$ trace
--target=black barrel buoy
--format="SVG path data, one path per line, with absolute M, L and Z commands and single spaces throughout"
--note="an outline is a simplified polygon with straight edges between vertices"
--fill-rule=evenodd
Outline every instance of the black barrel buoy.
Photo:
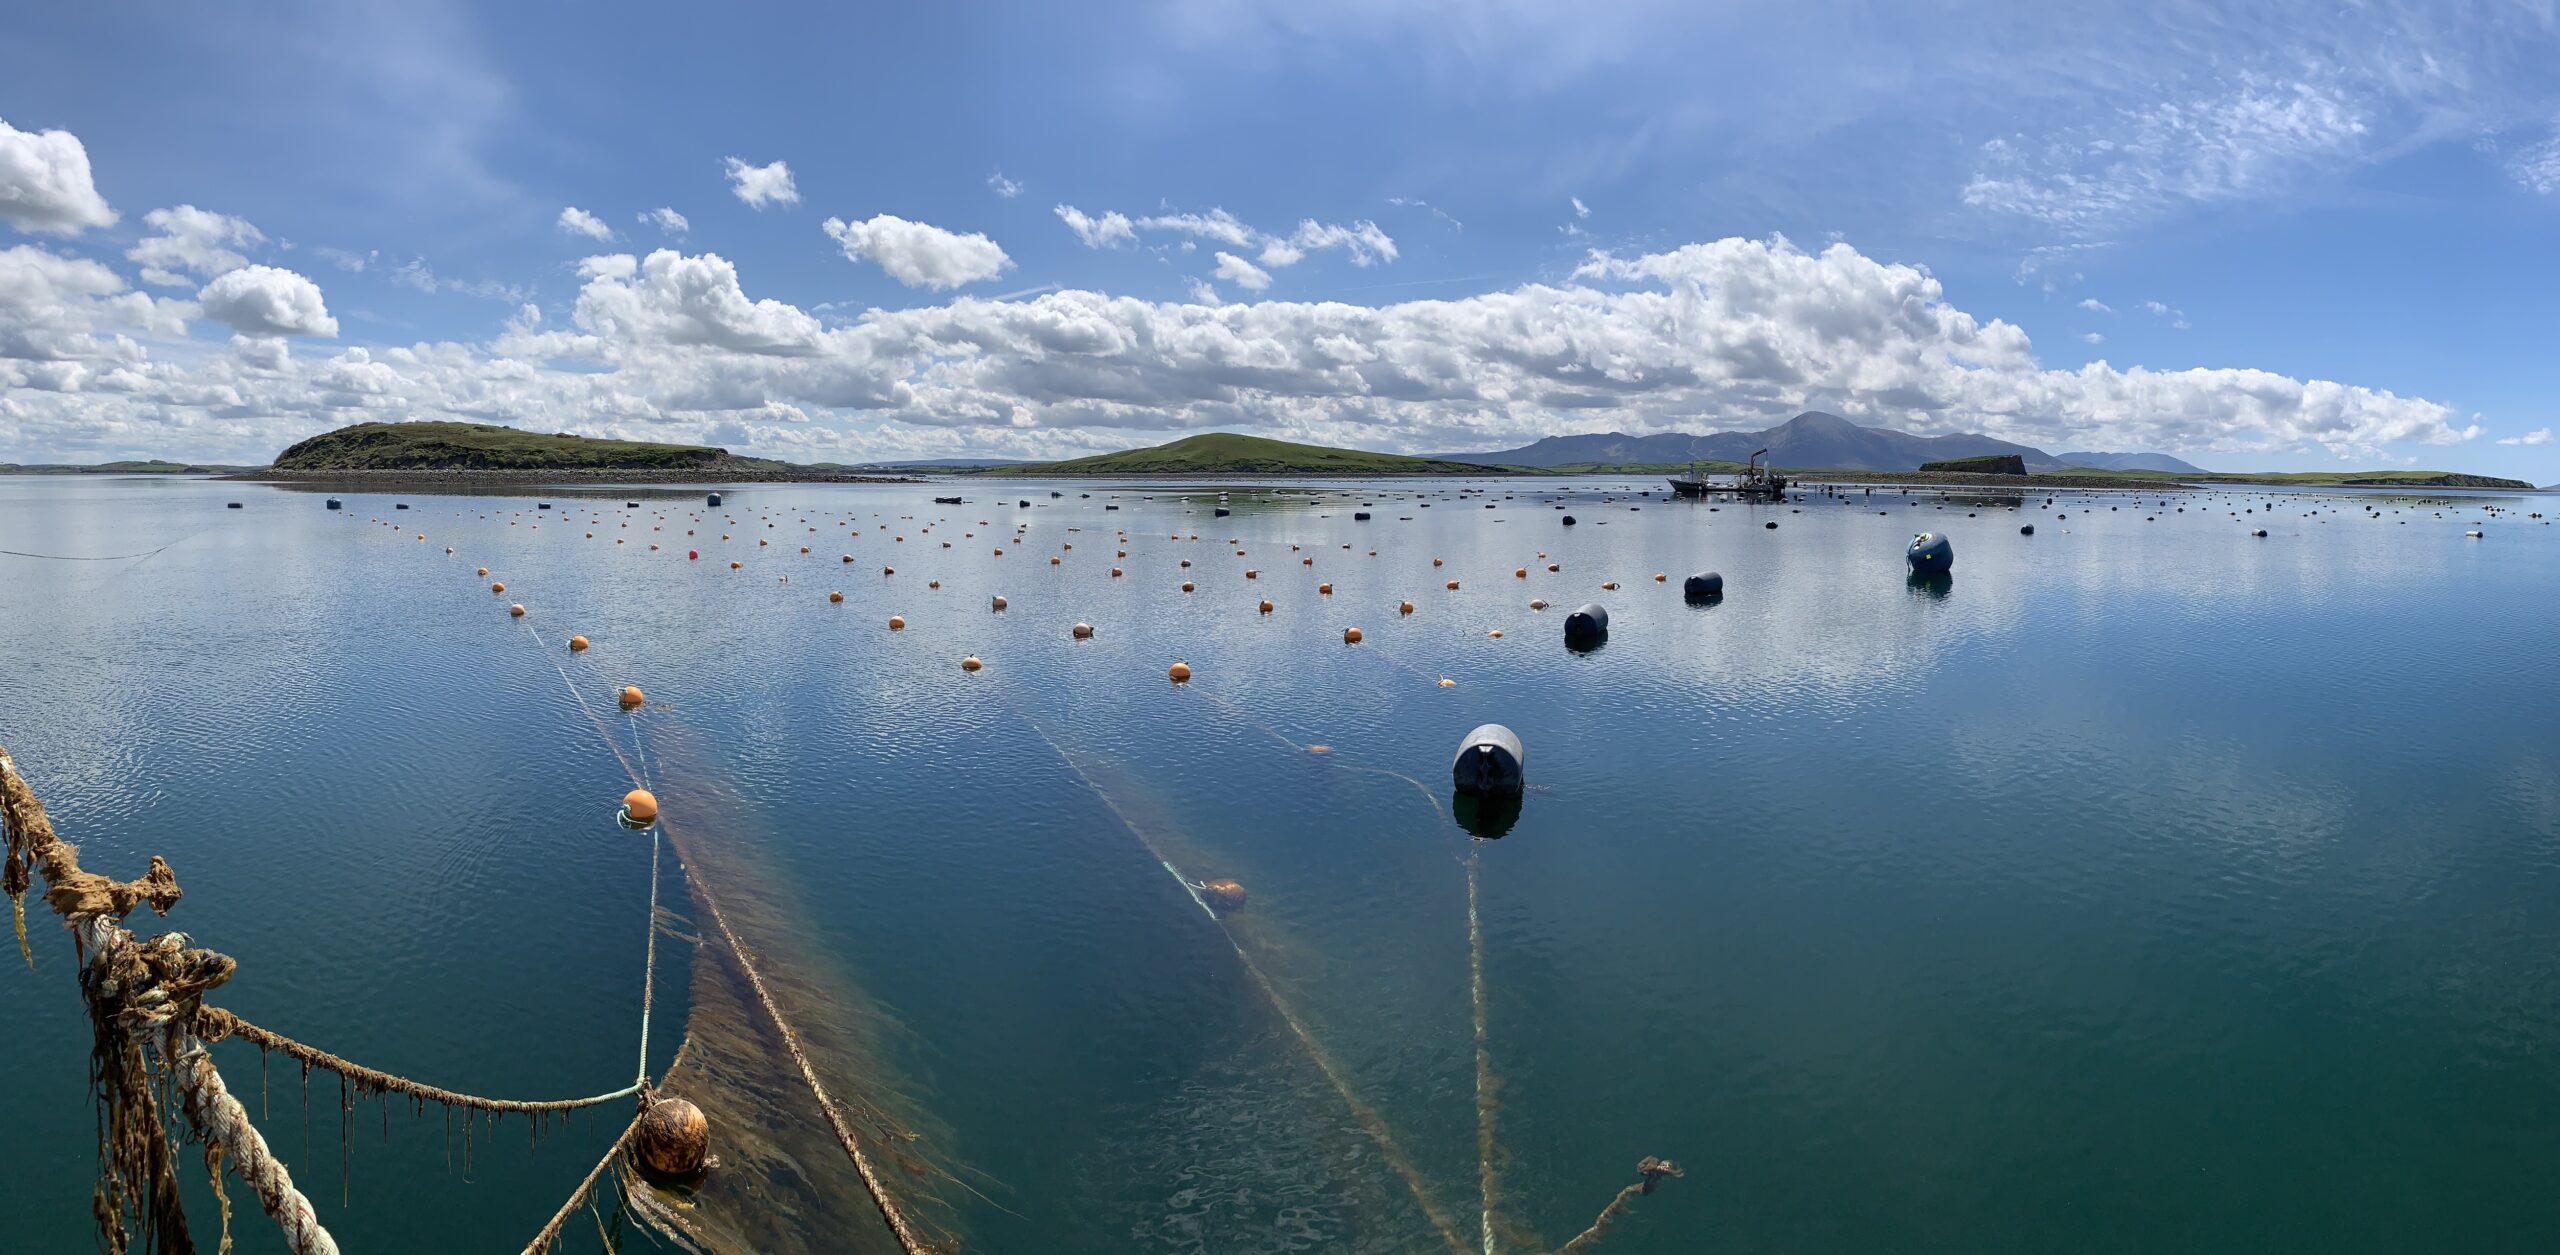
M 1223 507 L 1218 507 L 1214 509 L 1214 517 L 1229 517 L 1232 513 L 1231 508 Z
M 1031 504 L 1029 500 L 1025 499 L 1018 499 L 1017 504 L 1017 508 L 1029 508 Z
M 407 510 L 411 508 L 407 503 L 395 503 L 395 510 Z
M 1369 521 L 1371 517 L 1370 513 L 1366 511 L 1358 511 L 1354 513 L 1354 521 Z
M 229 502 L 225 504 L 227 509 L 244 509 L 244 503 L 240 502 Z
M 2020 535 L 2031 536 L 2035 534 L 2035 530 L 2033 524 L 2025 524 L 2020 529 Z
M 1563 525 L 1568 526 L 1576 525 L 1577 521 L 1574 516 L 1567 514 L 1561 520 Z
M 709 493 L 706 498 L 706 505 L 712 507 L 719 507 L 722 503 L 722 496 L 718 493 Z
M 1703 572 L 1688 576 L 1684 582 L 1684 597 L 1693 601 L 1717 598 L 1723 594 L 1724 580 L 1719 572 Z
M 341 500 L 333 497 L 327 499 L 325 503 L 325 509 L 335 511 L 344 508 Z
M 552 504 L 545 502 L 537 504 L 537 510 L 548 510 L 552 509 Z
M 1925 532 L 1914 536 L 1906 552 L 1907 560 L 1912 572 L 1924 574 L 1942 573 L 1951 570 L 1953 556 L 1951 543 L 1945 535 Z
M 1605 640 L 1608 634 L 1608 612 L 1599 603 L 1587 603 L 1566 617 L 1564 628 L 1565 639 L 1569 645 L 1595 645 Z
M 1524 786 L 1524 748 L 1518 736 L 1504 725 L 1488 723 L 1467 733 L 1457 751 L 1452 768 L 1453 785 L 1460 794 L 1501 796 L 1520 793 Z
M 1779 524 L 1775 521 L 1769 521 L 1764 524 L 1764 529 L 1769 530 L 1776 530 Z

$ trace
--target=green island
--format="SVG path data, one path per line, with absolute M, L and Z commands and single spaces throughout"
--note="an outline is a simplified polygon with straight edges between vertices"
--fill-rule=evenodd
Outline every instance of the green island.
M 974 472 L 979 475 L 1014 476 L 1312 475 L 1317 476 L 1478 476 L 1518 472 L 1465 463 L 1303 444 L 1230 433 L 1210 433 L 1177 440 L 1163 445 L 1064 461 L 996 467 Z

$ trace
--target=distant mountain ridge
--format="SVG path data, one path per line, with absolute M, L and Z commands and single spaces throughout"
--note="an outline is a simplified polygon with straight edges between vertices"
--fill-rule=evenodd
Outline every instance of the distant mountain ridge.
M 1809 410 L 1773 428 L 1760 431 L 1727 431 L 1704 434 L 1670 433 L 1642 436 L 1613 433 L 1548 437 L 1518 449 L 1439 455 L 1442 460 L 1538 468 L 1591 465 L 1655 465 L 1707 461 L 1745 462 L 1756 449 L 1768 448 L 1768 462 L 1781 467 L 1882 471 L 1915 471 L 1922 463 L 1990 456 L 2017 455 L 2030 472 L 2049 473 L 2082 467 L 2200 473 L 2196 468 L 2163 454 L 2073 454 L 2056 457 L 2041 450 L 1979 434 L 1924 436 L 1883 428 L 1864 427 L 1836 415 Z

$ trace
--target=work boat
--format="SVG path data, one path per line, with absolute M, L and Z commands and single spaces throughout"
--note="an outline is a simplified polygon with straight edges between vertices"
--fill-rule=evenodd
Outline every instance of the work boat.
M 1671 477 L 1668 481 L 1676 497 L 1702 499 L 1716 493 L 1730 493 L 1746 500 L 1783 500 L 1788 481 L 1759 460 L 1769 452 L 1764 448 L 1751 454 L 1744 473 L 1738 481 L 1720 482 L 1711 479 L 1695 463 L 1688 475 Z

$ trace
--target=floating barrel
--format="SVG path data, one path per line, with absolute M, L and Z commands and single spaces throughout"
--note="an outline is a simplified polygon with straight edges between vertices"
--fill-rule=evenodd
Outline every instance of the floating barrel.
M 1453 785 L 1460 794 L 1518 794 L 1524 787 L 1524 750 L 1518 735 L 1500 724 L 1485 724 L 1467 733 L 1457 751 L 1452 768 Z
M 2035 533 L 2034 525 L 2031 524 L 2021 525 L 2020 534 L 2024 536 L 2033 536 Z
M 1606 640 L 1608 633 L 1608 612 L 1599 603 L 1587 603 L 1567 616 L 1564 627 L 1565 639 L 1569 645 L 1594 645 Z
M 1214 511 L 1214 517 L 1227 517 L 1232 514 L 1232 510 L 1225 507 L 1217 507 Z
M 719 507 L 722 503 L 722 498 L 720 493 L 709 493 L 706 498 L 706 505 L 712 507 Z
M 341 500 L 333 497 L 327 499 L 325 503 L 325 509 L 333 511 L 340 510 L 344 507 Z
M 544 502 L 546 503 L 537 503 L 537 510 L 550 510 L 552 507 L 550 503 Z
M 244 503 L 240 502 L 229 502 L 225 504 L 227 509 L 244 509 Z
M 1932 533 L 1920 533 L 1913 538 L 1906 552 L 1907 561 L 1912 571 L 1924 574 L 1942 573 L 1951 570 L 1953 556 L 1951 543 L 1944 535 Z
M 394 508 L 397 510 L 407 510 L 411 507 L 405 503 L 396 503 Z
M 1702 572 L 1688 576 L 1684 582 L 1684 597 L 1691 599 L 1701 599 L 1719 597 L 1723 594 L 1724 580 L 1719 572 Z
M 1370 513 L 1366 511 L 1359 511 L 1354 513 L 1354 517 L 1355 521 L 1369 521 L 1371 517 Z
M 1575 517 L 1569 514 L 1564 516 L 1561 521 L 1563 525 L 1568 526 L 1576 525 L 1577 521 Z

